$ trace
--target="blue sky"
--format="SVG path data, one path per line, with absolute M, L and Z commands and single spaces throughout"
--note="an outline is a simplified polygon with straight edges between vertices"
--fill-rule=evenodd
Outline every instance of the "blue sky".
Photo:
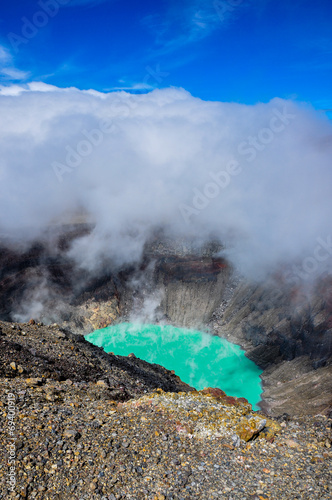
M 230 101 L 245 103 L 266 102 L 276 96 L 310 102 L 318 109 L 332 109 L 332 4 L 330 0 L 255 0 L 188 0 L 130 1 L 108 0 L 3 0 L 0 18 L 0 84 L 7 85 L 39 81 L 62 87 L 74 86 L 83 89 L 106 91 L 122 89 L 134 92 L 144 92 L 156 87 L 183 87 L 195 96 L 207 100 Z

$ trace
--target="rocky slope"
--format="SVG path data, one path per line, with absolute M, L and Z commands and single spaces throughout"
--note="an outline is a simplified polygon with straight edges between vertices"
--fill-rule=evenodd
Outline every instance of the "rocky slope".
M 84 337 L 60 328 L 56 325 L 52 326 L 43 326 L 32 321 L 28 324 L 8 323 L 0 322 L 0 376 L 9 378 L 20 376 L 30 380 L 32 385 L 39 386 L 47 380 L 52 381 L 69 381 L 97 385 L 99 390 L 105 392 L 99 397 L 108 399 L 124 401 L 149 390 L 160 388 L 166 391 L 187 391 L 192 389 L 184 383 L 173 373 L 158 365 L 153 365 L 137 358 L 133 355 L 128 357 L 118 356 L 107 354 L 101 349 L 87 342 Z
M 251 285 L 244 282 L 237 283 L 229 296 L 229 300 L 216 310 L 211 326 L 215 333 L 243 347 L 246 351 L 246 355 L 264 370 L 262 377 L 264 390 L 262 407 L 274 415 L 286 412 L 291 414 L 328 412 L 332 405 L 332 339 L 331 320 L 332 316 L 331 297 L 331 279 L 325 278 L 310 295 L 294 289 L 274 284 L 267 286 Z
M 239 340 L 246 346 L 247 356 L 264 369 L 272 363 L 284 360 L 291 360 L 300 356 L 309 356 L 312 360 L 312 367 L 317 368 L 325 365 L 332 355 L 332 277 L 327 277 L 319 282 L 315 289 L 311 290 L 310 294 L 299 288 L 291 287 L 273 282 L 270 286 L 264 285 L 252 285 L 245 282 L 240 283 L 235 290 L 233 296 L 223 311 L 217 311 L 215 316 L 219 321 L 219 327 L 233 338 Z
M 30 498 L 51 500 L 140 499 L 168 500 L 189 499 L 306 499 L 328 500 L 331 496 L 331 418 L 325 416 L 272 419 L 262 412 L 253 412 L 246 400 L 227 397 L 219 388 L 196 392 L 179 380 L 176 375 L 157 365 L 151 365 L 132 356 L 124 357 L 104 353 L 101 349 L 89 344 L 81 337 L 62 330 L 56 325 L 48 327 L 36 324 L 14 324 L 2 322 L 0 340 L 1 446 L 5 453 L 0 469 L 0 498 Z

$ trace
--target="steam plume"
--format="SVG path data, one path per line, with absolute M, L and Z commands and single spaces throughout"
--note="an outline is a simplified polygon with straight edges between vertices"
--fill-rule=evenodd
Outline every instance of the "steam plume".
M 43 234 L 50 225 L 67 220 L 71 214 L 82 213 L 96 224 L 91 234 L 75 241 L 69 253 L 83 268 L 97 270 L 109 256 L 116 267 L 140 259 L 145 242 L 156 228 L 162 227 L 173 237 L 184 236 L 202 241 L 217 237 L 226 244 L 226 254 L 242 271 L 252 276 L 271 268 L 279 263 L 312 256 L 319 238 L 326 242 L 325 254 L 330 258 L 332 199 L 331 195 L 332 177 L 331 161 L 332 143 L 331 123 L 308 106 L 277 98 L 268 103 L 260 103 L 251 106 L 234 103 L 206 102 L 194 97 L 182 89 L 170 88 L 136 96 L 123 92 L 104 93 L 52 87 L 39 82 L 25 87 L 2 87 L 0 95 L 0 177 L 1 181 L 0 220 L 0 234 L 27 242 Z M 317 253 L 323 257 L 324 249 Z

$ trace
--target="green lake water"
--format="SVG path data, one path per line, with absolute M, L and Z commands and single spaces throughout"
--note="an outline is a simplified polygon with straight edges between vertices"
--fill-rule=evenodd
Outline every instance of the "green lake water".
M 113 352 L 118 355 L 126 355 L 133 353 L 139 358 L 152 363 L 156 363 L 174 371 L 182 380 L 198 390 L 208 387 L 217 387 L 225 391 L 227 395 L 238 397 L 244 397 L 253 405 L 253 409 L 258 409 L 257 404 L 260 400 L 260 396 L 262 392 L 260 376 L 262 372 L 253 362 L 246 357 L 243 350 L 238 346 L 218 337 L 200 331 L 187 329 L 166 325 L 122 323 L 97 330 L 85 337 L 91 343 L 103 348 L 107 352 Z

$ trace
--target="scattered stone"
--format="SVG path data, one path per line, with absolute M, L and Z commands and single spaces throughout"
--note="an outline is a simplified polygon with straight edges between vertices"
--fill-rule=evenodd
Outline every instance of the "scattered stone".
M 124 357 L 109 358 L 100 350 L 85 343 L 76 343 L 74 337 L 62 342 L 57 340 L 53 329 L 26 324 L 27 337 L 21 337 L 7 324 L 0 322 L 0 327 L 6 334 L 0 341 L 20 343 L 24 348 L 14 354 L 16 365 L 26 367 L 31 378 L 7 376 L 5 370 L 0 378 L 0 394 L 15 393 L 16 414 L 15 419 L 17 470 L 17 497 L 63 500 L 100 498 L 106 500 L 135 499 L 200 500 L 225 499 L 242 500 L 251 498 L 257 500 L 306 498 L 324 500 L 330 499 L 331 474 L 328 466 L 331 462 L 331 421 L 323 415 L 289 417 L 285 427 L 262 412 L 253 412 L 249 403 L 241 398 L 229 398 L 222 390 L 192 391 L 179 391 L 185 385 L 167 386 L 180 383 L 163 370 L 131 358 L 128 372 L 128 359 Z M 117 401 L 110 399 L 110 391 L 100 390 L 96 382 L 110 379 L 119 393 Z M 7 370 L 12 359 L 6 345 L 2 351 L 0 369 Z M 7 485 L 6 466 L 0 469 L 0 490 L 6 498 Z M 6 449 L 8 437 L 4 431 L 0 436 L 0 448 Z M 244 429 L 253 436 L 247 441 L 238 434 Z M 29 351 L 36 349 L 36 356 L 32 361 Z M 7 421 L 2 416 L 1 427 L 6 428 Z M 55 398 L 49 402 L 47 395 Z
M 293 439 L 287 439 L 283 442 L 289 447 L 295 449 L 300 447 L 299 443 Z
M 26 383 L 31 386 L 38 386 L 42 384 L 43 382 L 42 378 L 29 378 L 25 379 Z
M 242 419 L 236 428 L 236 431 L 240 439 L 247 441 L 251 440 L 254 436 L 258 435 L 261 430 L 263 430 L 266 425 L 266 419 L 262 419 L 259 417 L 252 417 L 248 419 Z
M 20 495 L 24 498 L 28 497 L 27 496 L 27 487 L 23 486 L 25 487 L 21 487 L 21 489 L 19 491 Z
M 65 431 L 64 430 L 63 436 L 66 438 L 72 438 L 76 440 L 80 438 L 80 433 L 77 431 L 73 429 L 69 429 Z
M 21 440 L 17 440 L 15 444 L 16 448 L 16 450 L 19 450 L 23 448 L 23 441 Z
M 241 441 L 239 436 L 235 434 L 232 437 L 233 446 L 236 448 L 240 446 Z
M 96 385 L 106 388 L 108 388 L 108 384 L 103 380 L 98 380 L 96 383 Z

